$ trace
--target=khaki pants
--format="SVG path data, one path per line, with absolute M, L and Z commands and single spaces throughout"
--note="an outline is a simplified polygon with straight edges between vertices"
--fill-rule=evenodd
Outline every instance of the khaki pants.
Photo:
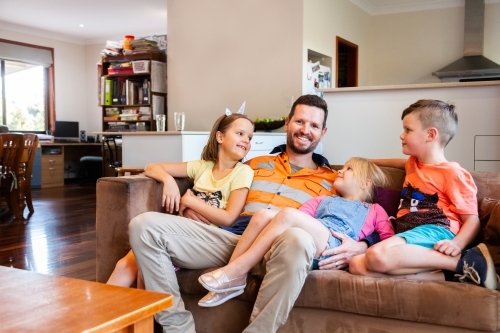
M 204 269 L 226 265 L 240 237 L 227 231 L 173 215 L 151 212 L 136 216 L 130 223 L 130 242 L 145 283 L 146 289 L 170 293 L 174 298 L 174 306 L 156 315 L 156 319 L 163 327 L 165 332 L 195 332 L 193 316 L 184 307 L 176 277 L 172 264 L 188 269 Z M 244 332 L 251 333 L 275 332 L 285 321 L 303 285 L 316 250 L 311 236 L 302 229 L 294 228 L 283 233 L 274 243 L 260 264 L 253 269 L 252 273 L 264 278 L 250 319 L 250 324 Z

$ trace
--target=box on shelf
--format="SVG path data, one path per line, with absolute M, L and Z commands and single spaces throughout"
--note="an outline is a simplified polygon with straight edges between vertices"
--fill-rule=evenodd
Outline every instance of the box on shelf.
M 138 60 L 136 61 L 132 61 L 133 72 L 136 73 L 149 73 L 150 61 L 148 60 Z
M 109 75 L 124 74 L 134 74 L 133 68 L 125 67 L 123 68 L 110 68 L 108 69 L 108 73 Z
M 137 122 L 136 125 L 136 131 L 149 131 L 149 126 L 144 122 Z
M 139 115 L 137 114 L 121 114 L 120 117 L 122 121 L 127 120 L 137 120 L 139 119 Z

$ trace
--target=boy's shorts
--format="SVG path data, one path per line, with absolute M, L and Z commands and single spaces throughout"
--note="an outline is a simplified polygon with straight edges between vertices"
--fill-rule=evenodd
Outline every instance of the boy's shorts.
M 395 236 L 404 238 L 408 244 L 418 245 L 424 247 L 433 249 L 435 243 L 441 240 L 452 240 L 455 236 L 451 231 L 441 226 L 431 224 L 427 224 L 416 227 L 412 229 L 395 235 Z

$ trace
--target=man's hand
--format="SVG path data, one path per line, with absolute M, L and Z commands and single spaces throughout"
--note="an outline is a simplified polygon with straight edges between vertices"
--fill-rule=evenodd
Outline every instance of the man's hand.
M 456 256 L 460 254 L 462 250 L 458 245 L 451 240 L 441 240 L 437 242 L 436 242 L 434 246 L 434 250 L 435 250 L 449 256 Z
M 334 237 L 338 238 L 341 242 L 340 246 L 327 250 L 322 253 L 322 256 L 331 255 L 331 257 L 325 259 L 319 262 L 318 265 L 320 270 L 338 270 L 343 269 L 348 267 L 349 263 L 354 256 L 365 253 L 368 247 L 368 245 L 364 242 L 358 242 L 352 239 L 346 235 L 341 233 L 338 233 L 330 229 L 330 231 Z
M 212 223 L 200 214 L 189 208 L 187 208 L 183 210 L 182 216 L 193 220 L 195 221 L 209 225 Z

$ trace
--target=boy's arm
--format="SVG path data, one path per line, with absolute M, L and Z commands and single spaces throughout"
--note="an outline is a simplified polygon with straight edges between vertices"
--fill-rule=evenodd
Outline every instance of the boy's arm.
M 460 215 L 460 217 L 463 222 L 463 224 L 458 233 L 452 240 L 442 240 L 437 242 L 434 246 L 435 250 L 447 255 L 451 256 L 455 256 L 459 255 L 464 248 L 474 239 L 478 232 L 480 228 L 480 224 L 479 219 L 477 215 Z
M 407 159 L 370 159 L 370 161 L 379 166 L 390 167 L 401 169 L 405 170 L 405 165 L 407 161 Z

